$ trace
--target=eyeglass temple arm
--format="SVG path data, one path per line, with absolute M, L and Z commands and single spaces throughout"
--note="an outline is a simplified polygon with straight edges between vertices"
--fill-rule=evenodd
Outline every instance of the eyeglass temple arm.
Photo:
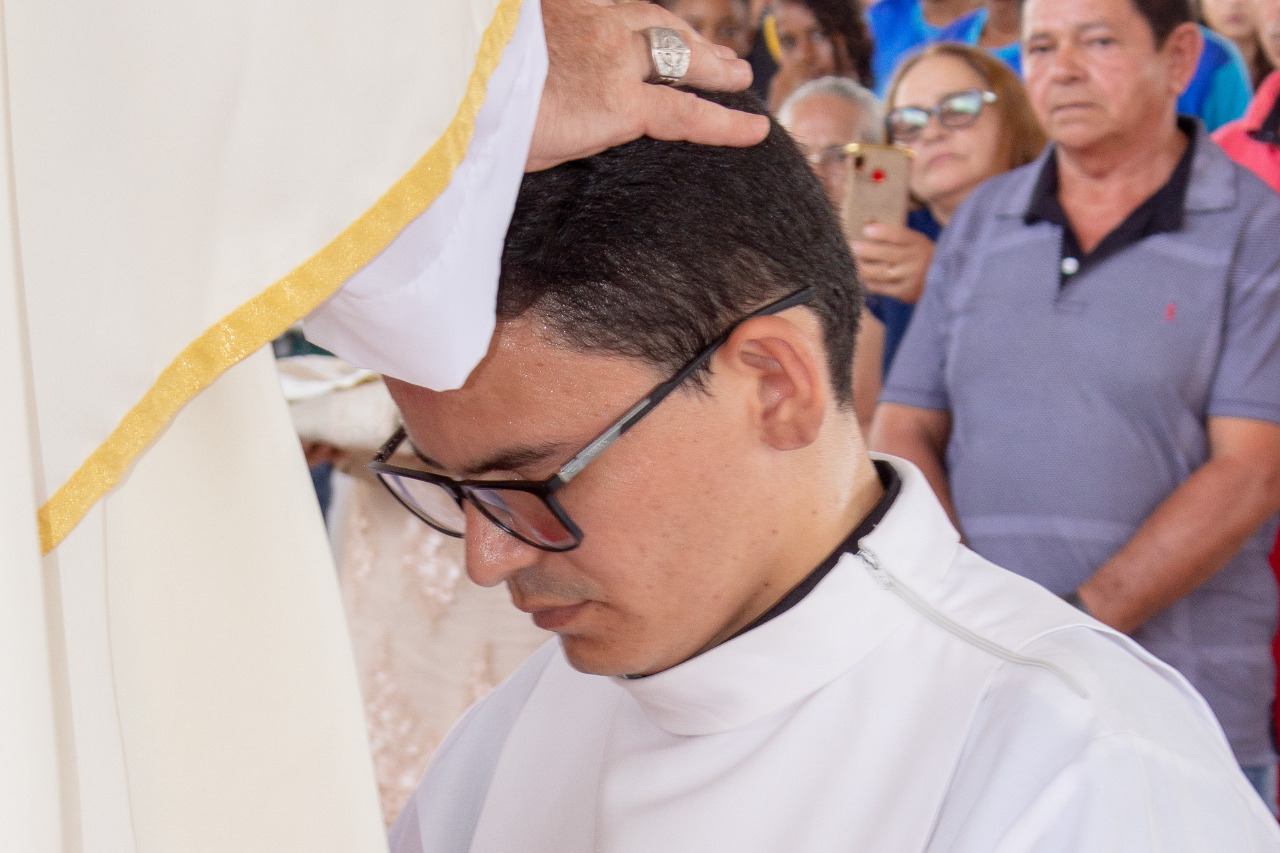
M 725 331 L 689 362 L 671 379 L 655 387 L 649 394 L 566 463 L 557 473 L 554 479 L 562 485 L 568 482 L 588 464 L 685 381 L 697 370 L 703 366 L 741 323 L 756 317 L 777 313 L 812 300 L 815 290 L 811 287 L 806 287 L 782 299 L 768 305 L 746 316 Z
M 386 461 L 395 451 L 399 445 L 405 438 L 407 433 L 405 427 L 401 424 L 389 439 L 380 447 L 372 461 L 381 463 Z

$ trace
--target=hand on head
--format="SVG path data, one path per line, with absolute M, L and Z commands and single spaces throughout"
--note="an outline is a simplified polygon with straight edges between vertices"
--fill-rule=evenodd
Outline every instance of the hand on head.
M 769 128 L 766 117 L 731 110 L 670 86 L 646 82 L 652 71 L 650 48 L 643 30 L 657 26 L 677 29 L 691 50 L 688 72 L 681 81 L 686 85 L 710 90 L 739 91 L 751 84 L 751 68 L 730 49 L 711 44 L 690 30 L 679 18 L 658 6 L 641 2 L 604 3 L 591 0 L 543 0 L 542 9 L 550 64 L 525 171 L 535 171 L 591 155 L 642 136 L 715 145 L 748 146 L 761 142 Z
M 912 305 L 918 301 L 923 291 L 927 272 L 933 257 L 935 243 L 923 234 L 901 224 L 873 223 L 864 228 L 863 239 L 852 242 L 851 249 L 858 267 L 860 281 L 871 292 L 891 297 Z

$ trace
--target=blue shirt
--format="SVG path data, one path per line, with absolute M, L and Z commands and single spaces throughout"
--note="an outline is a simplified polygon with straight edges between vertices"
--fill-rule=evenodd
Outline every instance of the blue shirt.
M 1035 188 L 1048 157 L 987 181 L 971 193 L 942 234 L 924 291 L 880 399 L 951 414 L 946 463 L 955 508 L 969 544 L 980 554 L 1061 594 L 1075 589 L 1121 548 L 1160 504 L 1209 458 L 1207 417 L 1235 417 L 1280 422 L 1280 196 L 1235 163 L 1202 131 L 1197 134 L 1180 226 L 1170 231 L 1159 229 L 1077 271 L 1062 287 L 1063 226 L 1045 219 L 1027 223 Z M 1265 522 L 1212 578 L 1147 621 L 1133 637 L 1189 678 L 1216 712 L 1241 765 L 1261 765 L 1275 760 L 1269 732 L 1275 673 L 1270 648 L 1277 621 L 1277 585 L 1266 559 L 1278 527 L 1275 516 Z
M 919 0 L 879 0 L 866 11 L 866 20 L 875 44 L 872 60 L 872 69 L 875 81 L 875 93 L 882 98 L 899 62 L 917 48 L 928 43 L 937 36 L 939 29 L 928 24 L 925 20 Z
M 988 18 L 988 10 L 983 6 L 973 12 L 961 17 L 939 30 L 933 42 L 951 41 L 973 46 L 977 45 Z M 989 50 L 991 54 L 1002 60 L 1021 76 L 1021 57 L 1020 42 L 1016 41 L 1009 44 Z
M 1240 118 L 1248 107 L 1252 93 L 1249 70 L 1238 48 L 1229 40 L 1205 26 L 1200 26 L 1205 43 L 1194 75 L 1177 104 L 1178 113 L 1200 117 L 1210 132 L 1230 121 Z

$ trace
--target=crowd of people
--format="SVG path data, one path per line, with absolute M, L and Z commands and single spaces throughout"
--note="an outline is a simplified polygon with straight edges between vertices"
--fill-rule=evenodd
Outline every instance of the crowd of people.
M 880 0 L 862 9 L 851 0 L 661 0 L 695 32 L 752 62 L 755 89 L 805 156 L 833 208 L 840 210 L 853 144 L 891 144 L 911 150 L 907 219 L 872 223 L 847 241 L 867 297 L 859 319 L 851 398 L 870 447 L 916 464 L 968 546 L 1132 637 L 1187 677 L 1215 710 L 1244 774 L 1274 810 L 1278 798 L 1272 716 L 1278 600 L 1267 554 L 1276 548 L 1280 461 L 1280 135 L 1280 0 L 1206 0 L 1196 21 L 1178 17 L 1179 4 L 1129 0 L 1044 0 L 1025 10 L 1023 0 Z M 384 629 L 368 664 L 371 726 L 398 758 L 383 783 L 388 819 L 400 810 L 430 749 L 403 758 L 417 712 L 399 695 L 394 718 L 384 707 L 401 680 L 434 701 L 410 666 L 391 682 Z M 438 615 L 453 601 L 463 555 L 453 542 L 423 526 L 404 533 L 430 545 L 391 545 L 386 560 L 412 550 L 419 565 L 447 566 L 448 590 L 428 606 Z M 542 636 L 502 624 L 520 654 L 484 671 L 485 686 L 507 673 Z M 361 544 L 347 562 L 373 564 L 368 519 L 356 513 L 340 534 Z M 352 589 L 372 576 L 367 569 L 343 580 Z M 400 511 L 384 494 L 378 514 Z M 366 607 L 369 592 L 348 607 Z

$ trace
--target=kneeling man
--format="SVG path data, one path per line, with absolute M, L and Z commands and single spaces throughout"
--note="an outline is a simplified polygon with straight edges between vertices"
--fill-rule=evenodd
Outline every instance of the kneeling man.
M 516 606 L 559 636 L 465 716 L 446 740 L 392 834 L 393 850 L 549 853 L 704 851 L 1089 851 L 1280 850 L 1276 824 L 1241 774 L 1207 705 L 1176 672 L 1037 586 L 967 551 L 918 469 L 898 459 L 868 457 L 853 412 L 851 362 L 862 292 L 830 204 L 790 140 L 776 126 L 765 143 L 750 149 L 707 148 L 645 139 L 525 178 L 506 240 L 495 334 L 487 356 L 459 391 L 437 392 L 388 380 L 406 423 L 372 465 L 405 505 L 439 530 L 465 538 L 469 575 L 481 585 L 507 584 Z M 386 461 L 402 443 L 416 451 L 417 468 Z

